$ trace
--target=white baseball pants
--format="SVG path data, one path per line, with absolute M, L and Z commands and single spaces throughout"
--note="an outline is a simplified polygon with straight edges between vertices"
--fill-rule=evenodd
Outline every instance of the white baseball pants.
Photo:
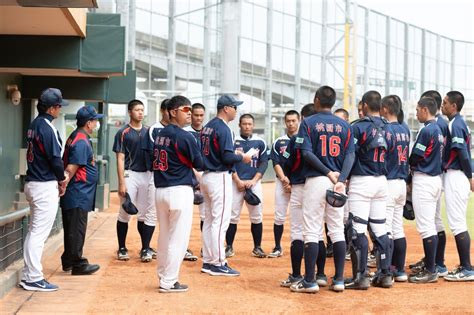
M 467 231 L 467 208 L 470 192 L 470 184 L 468 179 L 464 173 L 460 170 L 448 170 L 444 175 L 444 187 L 446 203 L 446 211 L 448 219 L 448 223 L 451 230 L 455 236 L 466 231 Z
M 437 200 L 438 200 L 441 193 L 441 176 L 431 176 L 427 174 L 419 172 L 415 172 L 413 176 L 412 185 L 412 201 L 415 214 L 416 227 L 422 238 L 423 239 L 430 237 L 437 234 L 435 221 Z
M 261 202 L 258 206 L 249 205 L 246 201 L 245 203 L 247 208 L 249 212 L 249 216 L 250 222 L 254 224 L 258 224 L 262 222 L 263 216 L 262 212 L 263 210 L 263 192 L 262 187 L 260 179 L 252 189 L 252 192 L 256 194 L 259 198 Z M 244 200 L 245 191 L 239 192 L 237 186 L 233 180 L 232 184 L 233 188 L 232 207 L 230 223 L 234 224 L 238 224 L 240 220 L 240 216 Z
M 394 240 L 399 239 L 405 237 L 403 226 L 403 208 L 405 204 L 406 200 L 406 182 L 402 179 L 387 180 L 388 185 L 386 210 L 386 227 L 390 237 Z
M 282 225 L 285 223 L 290 197 L 290 193 L 285 192 L 282 182 L 277 178 L 276 177 L 275 184 L 275 193 L 274 198 L 275 202 L 275 206 L 274 223 L 277 225 Z

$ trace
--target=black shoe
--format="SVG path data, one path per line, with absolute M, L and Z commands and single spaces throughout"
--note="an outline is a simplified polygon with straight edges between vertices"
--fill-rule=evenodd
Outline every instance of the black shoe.
M 368 276 L 364 275 L 358 275 L 355 280 L 350 281 L 352 282 L 346 283 L 345 282 L 345 287 L 346 289 L 363 290 L 367 290 L 370 286 L 370 280 Z
M 185 284 L 181 284 L 178 282 L 176 282 L 171 288 L 167 289 L 160 287 L 159 288 L 159 292 L 162 293 L 177 293 L 184 292 L 188 291 L 188 286 Z
M 371 282 L 374 287 L 391 288 L 393 284 L 393 279 L 392 275 L 388 274 L 385 274 L 379 273 L 375 275 Z
M 438 277 L 439 277 L 437 272 L 432 273 L 426 269 L 424 269 L 419 272 L 415 274 L 410 275 L 408 279 L 409 283 L 433 283 L 438 281 Z
M 73 267 L 72 270 L 71 274 L 74 275 L 89 275 L 94 273 L 100 269 L 100 266 L 96 264 L 87 264 L 76 267 Z
M 65 272 L 67 272 L 71 271 L 73 267 L 71 266 L 62 266 L 62 270 Z
M 252 254 L 254 257 L 261 258 L 266 258 L 267 256 L 261 247 L 255 247 L 252 252 Z

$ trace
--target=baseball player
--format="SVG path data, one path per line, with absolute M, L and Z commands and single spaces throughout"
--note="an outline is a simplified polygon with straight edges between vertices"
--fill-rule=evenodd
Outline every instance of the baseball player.
M 303 222 L 303 211 L 302 207 L 304 194 L 304 184 L 306 179 L 303 172 L 304 166 L 304 159 L 302 159 L 300 150 L 296 150 L 295 146 L 297 135 L 291 137 L 284 155 L 282 157 L 285 161 L 283 169 L 285 175 L 290 179 L 291 191 L 289 204 L 290 230 L 291 245 L 290 250 L 292 273 L 290 273 L 288 278 L 280 282 L 280 286 L 285 287 L 289 287 L 293 284 L 303 280 L 301 273 L 301 262 L 303 257 L 304 251 Z M 314 103 L 304 105 L 301 111 L 301 117 L 305 118 L 315 114 Z M 321 262 L 326 259 L 321 254 L 324 250 L 324 241 L 319 241 L 319 250 L 317 264 L 319 273 Z
M 187 249 L 191 232 L 193 212 L 193 168 L 201 169 L 203 165 L 200 149 L 193 136 L 188 132 L 182 129 L 185 125 L 190 123 L 191 117 L 191 102 L 183 96 L 174 96 L 167 103 L 167 109 L 169 113 L 170 123 L 163 129 L 155 139 L 153 168 L 154 172 L 154 181 L 156 189 L 156 207 L 160 229 L 159 230 L 157 258 L 158 263 L 157 270 L 160 284 L 158 292 L 165 293 L 184 292 L 188 290 L 188 285 L 178 283 L 179 270 Z
M 268 256 L 270 258 L 282 257 L 283 252 L 281 245 L 281 240 L 283 233 L 284 227 L 290 196 L 291 188 L 288 177 L 283 173 L 284 160 L 282 157 L 285 153 L 291 137 L 297 134 L 298 130 L 300 117 L 298 112 L 294 110 L 290 110 L 285 113 L 284 118 L 286 129 L 286 134 L 276 139 L 273 144 L 270 156 L 276 176 L 275 187 L 275 211 L 273 231 L 274 233 L 275 246 L 272 251 Z
M 130 122 L 118 131 L 114 139 L 113 150 L 116 154 L 117 158 L 117 169 L 119 185 L 119 194 L 122 204 L 127 192 L 132 202 L 138 208 L 137 228 L 141 237 L 142 245 L 140 252 L 140 258 L 142 262 L 150 262 L 154 254 L 150 247 L 150 243 L 156 224 L 156 213 L 152 197 L 152 192 L 153 186 L 151 185 L 153 178 L 149 156 L 148 147 L 149 128 L 143 125 L 142 121 L 144 117 L 144 106 L 142 102 L 138 100 L 131 100 L 128 104 L 128 113 L 130 118 Z M 117 235 L 119 248 L 117 252 L 117 260 L 129 260 L 128 250 L 126 247 L 126 238 L 128 230 L 128 225 L 131 215 L 127 214 L 124 209 L 120 208 L 117 221 Z
M 441 214 L 441 195 L 437 202 L 436 211 L 435 223 L 438 237 L 438 242 L 436 254 L 436 269 L 439 276 L 444 276 L 448 274 L 448 270 L 444 262 L 444 258 L 446 242 L 446 237 L 444 225 Z M 433 98 L 436 102 L 437 106 L 437 113 L 435 117 L 436 122 L 441 131 L 444 140 L 443 143 L 444 149 L 446 146 L 446 141 L 448 134 L 448 124 L 441 114 L 441 110 L 442 98 L 439 92 L 434 90 L 428 90 L 422 94 L 421 98 L 425 97 L 429 97 Z M 422 258 L 421 260 L 409 266 L 413 272 L 421 271 L 424 267 L 424 259 Z M 443 148 L 443 157 L 446 156 Z M 443 179 L 443 172 L 441 176 Z M 443 192 L 443 186 L 442 189 Z
M 98 129 L 98 120 L 104 116 L 97 113 L 94 107 L 89 105 L 81 107 L 77 112 L 76 116 L 77 124 L 77 129 L 71 134 L 66 142 L 65 150 L 63 158 L 65 170 L 68 174 L 67 188 L 65 193 L 60 202 L 62 212 L 62 216 L 64 235 L 64 252 L 61 257 L 63 271 L 72 270 L 71 275 L 89 275 L 99 270 L 100 266 L 96 264 L 89 264 L 88 260 L 82 256 L 87 226 L 88 212 L 95 210 L 95 200 L 98 177 L 98 172 L 95 162 L 90 136 L 94 130 Z
M 304 119 L 300 127 L 296 141 L 296 148 L 301 150 L 301 155 L 305 161 L 305 172 L 306 180 L 304 185 L 303 212 L 303 223 L 305 275 L 303 280 L 292 285 L 290 289 L 295 292 L 301 292 L 314 293 L 319 291 L 319 286 L 315 279 L 315 269 L 319 246 L 319 242 L 324 232 L 324 220 L 328 226 L 328 233 L 333 242 L 334 254 L 335 272 L 330 289 L 339 292 L 344 290 L 344 269 L 346 246 L 343 220 L 344 208 L 336 208 L 326 203 L 326 190 L 330 189 L 340 193 L 346 194 L 345 182 L 350 173 L 354 160 L 354 141 L 350 126 L 347 122 L 332 114 L 331 109 L 336 100 L 336 92 L 330 86 L 322 86 L 316 92 L 314 102 L 316 114 Z
M 446 172 L 444 175 L 444 187 L 446 202 L 446 211 L 450 228 L 454 235 L 457 249 L 460 261 L 460 266 L 446 275 L 444 279 L 450 281 L 474 281 L 474 272 L 472 269 L 470 258 L 470 236 L 467 228 L 466 215 L 468 202 L 470 191 L 474 191 L 474 182 L 472 178 L 471 157 L 471 134 L 469 128 L 463 119 L 460 114 L 464 104 L 464 96 L 459 91 L 449 91 L 443 100 L 442 107 L 443 114 L 449 118 L 449 130 L 447 138 L 446 154 L 443 167 Z
M 204 125 L 205 106 L 200 103 L 195 103 L 192 105 L 191 120 L 191 124 L 183 129 L 188 131 L 195 137 L 197 142 L 200 147 L 201 145 L 201 141 L 200 139 L 201 135 L 201 131 Z M 203 226 L 205 210 L 203 203 L 199 205 L 199 212 L 201 221 L 200 222 L 200 229 L 202 232 L 202 226 Z M 195 177 L 198 185 L 199 183 L 203 172 L 195 172 Z
M 440 175 L 442 171 L 441 162 L 442 164 L 443 137 L 440 129 L 436 123 L 435 117 L 437 110 L 436 101 L 430 97 L 424 97 L 419 100 L 416 110 L 417 120 L 425 125 L 419 131 L 409 159 L 409 164 L 413 173 L 412 186 L 412 200 L 415 213 L 417 229 L 423 240 L 423 246 L 425 255 L 424 260 L 425 267 L 420 271 L 409 276 L 409 282 L 416 283 L 424 283 L 437 282 L 438 276 L 435 264 L 437 245 L 438 239 L 435 222 L 436 210 L 436 204 L 441 192 L 442 181 Z
M 386 228 L 386 208 L 387 186 L 385 156 L 387 151 L 393 150 L 393 139 L 387 136 L 387 122 L 380 117 L 381 97 L 377 91 L 368 91 L 362 96 L 364 118 L 357 121 L 351 126 L 354 137 L 356 157 L 351 174 L 349 186 L 349 218 L 347 222 L 347 230 L 351 255 L 353 274 L 353 280 L 346 284 L 346 288 L 353 289 L 368 290 L 370 283 L 367 273 L 368 240 L 365 233 L 369 224 L 373 234 L 377 260 L 377 272 L 372 281 L 372 285 L 387 288 L 392 287 L 392 277 L 389 258 L 390 244 Z
M 261 246 L 263 227 L 262 223 L 263 215 L 263 192 L 261 183 L 261 179 L 266 171 L 268 165 L 267 146 L 265 141 L 261 138 L 253 134 L 254 124 L 254 117 L 250 114 L 243 114 L 239 119 L 240 136 L 236 137 L 234 143 L 234 149 L 236 152 L 247 153 L 251 150 L 255 152 L 249 165 L 242 162 L 234 164 L 236 171 L 232 175 L 233 183 L 232 210 L 229 227 L 226 234 L 226 257 L 231 257 L 234 255 L 233 244 L 239 222 L 246 189 L 251 189 L 261 201 L 258 205 L 251 205 L 246 202 L 247 207 L 251 224 L 251 229 L 254 245 L 252 256 L 265 259 L 266 255 Z
M 348 111 L 343 108 L 340 108 L 334 111 L 334 115 L 339 117 L 347 122 L 349 122 L 349 115 Z
M 63 99 L 61 90 L 53 88 L 48 88 L 42 92 L 37 105 L 38 115 L 31 123 L 27 132 L 27 173 L 24 191 L 31 210 L 29 228 L 24 244 L 24 264 L 22 280 L 19 285 L 29 291 L 58 291 L 58 286 L 48 282 L 44 278 L 41 261 L 44 245 L 53 225 L 58 208 L 59 196 L 64 194 L 65 182 L 68 178 L 64 171 L 64 166 L 61 158 L 62 142 L 58 132 L 51 122 L 60 115 L 61 107 L 69 104 Z
M 406 202 L 406 183 L 409 171 L 408 162 L 410 139 L 410 132 L 406 125 L 398 123 L 398 115 L 401 109 L 401 104 L 396 95 L 389 95 L 382 99 L 381 115 L 387 120 L 391 129 L 386 137 L 393 137 L 395 144 L 392 151 L 387 151 L 385 158 L 388 172 L 387 175 L 387 184 L 386 225 L 391 247 L 393 252 L 391 261 L 395 268 L 393 275 L 395 281 L 400 282 L 407 281 L 408 277 L 405 272 L 406 240 L 403 228 L 403 208 Z
M 234 153 L 233 142 L 233 135 L 228 125 L 235 117 L 237 113 L 237 109 L 243 102 L 237 100 L 231 95 L 222 95 L 217 101 L 217 116 L 208 122 L 201 132 L 201 147 L 204 163 L 204 173 L 201 180 L 201 189 L 206 210 L 202 233 L 203 263 L 201 271 L 214 276 L 240 276 L 239 272 L 229 267 L 226 261 L 224 241 L 226 232 L 230 221 L 232 201 L 232 173 L 234 169 L 234 164 L 241 162 L 250 163 L 253 154 L 243 154 L 239 152 Z

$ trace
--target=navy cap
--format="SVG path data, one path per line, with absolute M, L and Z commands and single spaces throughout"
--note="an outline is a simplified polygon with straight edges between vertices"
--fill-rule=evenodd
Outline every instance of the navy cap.
M 76 116 L 76 120 L 79 122 L 86 122 L 90 120 L 95 120 L 103 118 L 104 114 L 98 114 L 93 106 L 89 105 L 88 106 L 84 106 L 80 108 L 77 112 Z
M 45 105 L 50 106 L 58 105 L 65 106 L 69 105 L 68 101 L 63 99 L 62 94 L 60 90 L 55 88 L 46 88 L 42 93 L 39 99 L 40 102 Z
M 225 106 L 238 106 L 244 103 L 241 101 L 236 100 L 234 96 L 226 94 L 219 97 L 217 104 L 217 108 L 222 108 Z

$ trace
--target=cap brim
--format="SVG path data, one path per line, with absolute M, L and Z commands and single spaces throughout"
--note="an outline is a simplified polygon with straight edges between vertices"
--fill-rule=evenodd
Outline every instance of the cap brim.
M 104 116 L 104 114 L 95 114 L 97 115 L 93 118 L 96 119 L 102 119 Z
M 233 103 L 233 105 L 238 106 L 242 105 L 244 102 L 242 101 L 237 101 Z
M 68 106 L 69 105 L 69 101 L 68 101 L 64 99 L 63 99 L 61 103 L 59 104 L 62 106 Z

